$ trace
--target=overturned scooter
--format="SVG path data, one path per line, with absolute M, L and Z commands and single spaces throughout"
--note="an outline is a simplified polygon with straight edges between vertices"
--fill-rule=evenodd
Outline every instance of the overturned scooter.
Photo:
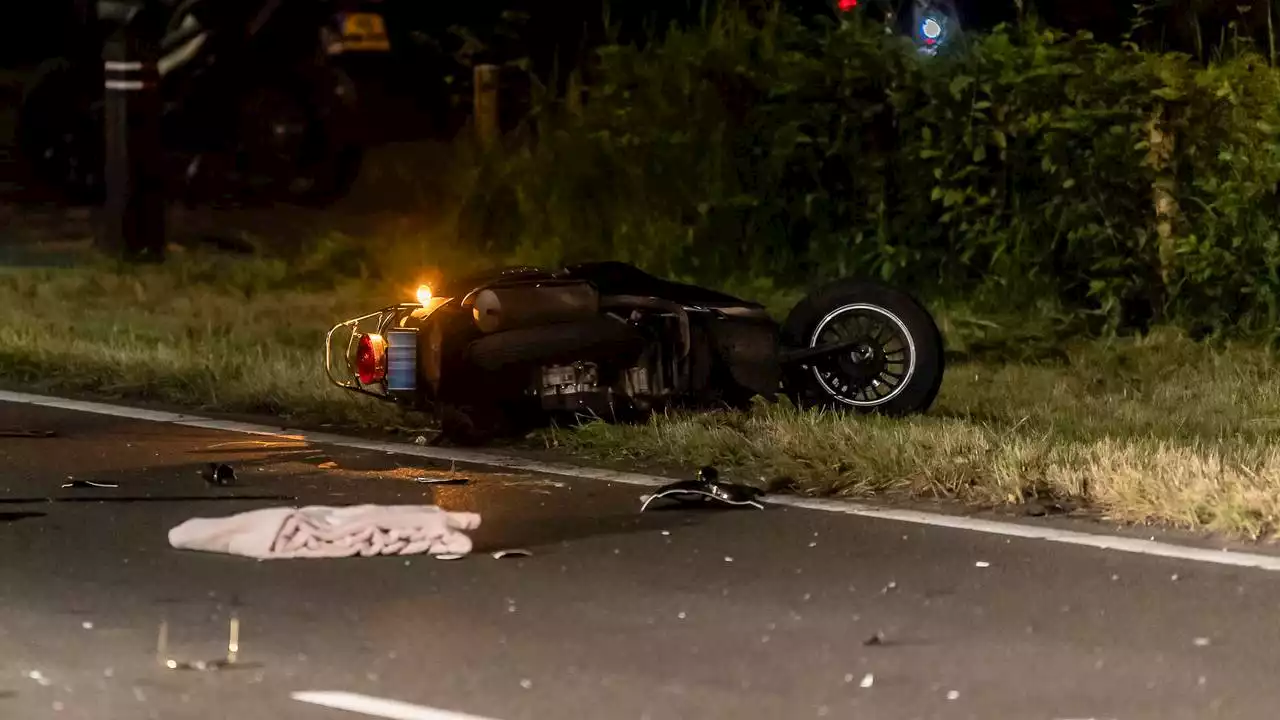
M 662 279 L 622 262 L 594 262 L 557 269 L 510 268 L 419 289 L 417 299 L 337 324 L 326 337 L 325 365 L 330 381 L 342 388 L 436 415 L 444 438 L 459 444 L 481 444 L 503 436 L 516 437 L 557 420 L 572 423 L 587 418 L 616 422 L 637 421 L 667 410 L 704 411 L 750 407 L 755 398 L 787 397 L 799 406 L 898 416 L 927 412 L 937 396 L 944 373 L 943 341 L 935 321 L 925 307 L 905 291 L 866 280 L 841 279 L 808 293 L 780 323 L 762 305 L 705 288 Z

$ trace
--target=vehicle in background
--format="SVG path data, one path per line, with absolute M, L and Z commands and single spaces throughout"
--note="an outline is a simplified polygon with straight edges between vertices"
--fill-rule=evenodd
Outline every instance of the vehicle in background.
M 923 54 L 934 55 L 961 34 L 963 25 L 960 12 L 954 0 L 835 0 L 835 7 L 840 15 L 847 16 L 853 13 L 864 13 L 911 38 Z
M 316 2 L 312 0 L 162 0 L 163 29 L 158 66 L 167 175 L 182 198 L 193 202 L 227 199 L 325 205 L 344 195 L 357 175 L 363 152 L 355 86 L 334 57 L 350 49 L 367 52 L 385 48 L 376 14 L 360 14 L 356 2 Z M 17 149 L 28 179 L 49 188 L 76 204 L 101 201 L 104 149 L 104 79 L 101 60 L 102 34 L 91 12 L 81 12 L 74 33 L 83 40 L 67 55 L 46 60 L 25 84 L 18 120 Z

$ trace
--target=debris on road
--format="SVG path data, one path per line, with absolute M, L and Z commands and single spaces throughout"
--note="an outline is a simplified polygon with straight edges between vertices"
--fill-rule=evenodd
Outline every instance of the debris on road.
M 494 559 L 502 559 L 510 557 L 530 557 L 534 554 L 530 551 L 525 549 L 507 549 L 493 552 L 491 554 Z
M 168 651 L 168 625 L 167 621 L 162 622 L 159 628 L 156 653 L 157 661 L 161 666 L 171 670 L 215 671 L 238 665 L 240 646 L 239 640 L 240 626 L 238 617 L 232 616 L 229 622 L 229 633 L 226 657 L 211 660 L 181 661 L 170 657 Z
M 0 429 L 0 437 L 7 438 L 35 438 L 40 439 L 57 437 L 56 431 L 46 430 Z
M 438 485 L 464 485 L 470 482 L 470 478 L 460 477 L 452 477 L 442 476 L 438 477 L 424 476 L 414 478 L 414 482 L 421 484 Z
M 1207 647 L 1212 643 L 1208 637 L 1198 637 L 1193 640 L 1193 644 L 1197 647 Z
M 36 682 L 42 686 L 48 686 L 52 684 L 52 681 L 45 676 L 43 674 L 40 670 L 31 670 L 25 674 L 28 678 Z
M 69 488 L 78 489 L 98 488 L 109 489 L 119 488 L 119 484 L 93 481 L 68 479 L 70 481 L 60 486 L 65 489 Z
M 202 475 L 206 482 L 212 485 L 219 486 L 227 486 L 235 483 L 236 479 L 235 470 L 228 464 L 210 463 L 204 470 Z
M 459 553 L 440 553 L 433 556 L 438 560 L 444 560 L 446 561 L 463 559 L 467 555 Z
M 321 463 L 317 466 L 320 469 L 335 469 L 339 467 L 337 463 L 333 461 L 328 461 Z
M 950 701 L 958 699 L 960 697 L 960 693 L 955 690 L 950 690 L 946 695 L 946 699 Z
M 862 643 L 865 646 L 878 646 L 883 645 L 885 640 L 884 635 L 878 631 Z
M 988 568 L 992 565 L 986 561 L 975 561 L 975 567 L 980 568 Z
M 867 689 L 872 687 L 874 683 L 874 675 L 871 673 L 867 673 L 862 679 L 860 683 L 860 688 Z
M 216 443 L 206 446 L 205 450 L 246 450 L 269 449 L 305 449 L 310 446 L 304 441 L 300 439 L 296 440 L 274 441 L 250 440 L 236 440 Z
M 714 467 L 706 466 L 699 470 L 697 479 L 671 483 L 660 488 L 642 501 L 641 513 L 655 500 L 669 497 L 683 504 L 691 503 L 700 504 L 716 502 L 729 506 L 749 506 L 764 510 L 764 506 L 759 500 L 765 493 L 761 489 L 746 485 L 723 482 L 719 481 L 719 473 Z
M 889 592 L 896 591 L 898 587 L 896 581 L 891 581 L 881 590 L 882 594 L 888 594 Z
M 472 551 L 472 541 L 463 531 L 478 528 L 481 518 L 477 513 L 449 512 L 432 505 L 383 506 L 366 504 L 346 507 L 323 506 L 268 508 L 217 518 L 192 518 L 169 530 L 169 541 L 173 548 L 237 555 L 259 559 L 337 558 L 450 553 L 466 554 Z

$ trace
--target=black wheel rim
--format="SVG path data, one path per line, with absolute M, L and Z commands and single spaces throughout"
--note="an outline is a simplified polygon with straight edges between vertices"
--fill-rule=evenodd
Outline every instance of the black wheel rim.
M 833 344 L 853 344 L 852 348 L 811 364 L 810 369 L 820 388 L 833 399 L 844 405 L 861 408 L 874 408 L 892 401 L 908 386 L 916 371 L 917 354 L 914 340 L 903 321 L 891 311 L 875 305 L 860 303 L 836 308 L 818 323 L 810 339 L 810 348 Z

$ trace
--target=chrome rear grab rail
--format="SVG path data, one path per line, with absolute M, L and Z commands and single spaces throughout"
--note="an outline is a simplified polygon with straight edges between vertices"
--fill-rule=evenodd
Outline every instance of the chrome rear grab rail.
M 328 381 L 340 388 L 369 395 L 380 398 L 386 398 L 385 394 L 374 392 L 366 389 L 355 379 L 351 366 L 351 354 L 356 341 L 358 331 L 361 324 L 373 318 L 378 318 L 379 328 L 387 312 L 386 309 L 344 321 L 335 326 L 327 333 L 325 343 L 325 370 Z M 345 328 L 349 331 L 344 356 L 346 377 L 340 379 L 334 374 L 333 351 L 333 336 L 340 330 Z

